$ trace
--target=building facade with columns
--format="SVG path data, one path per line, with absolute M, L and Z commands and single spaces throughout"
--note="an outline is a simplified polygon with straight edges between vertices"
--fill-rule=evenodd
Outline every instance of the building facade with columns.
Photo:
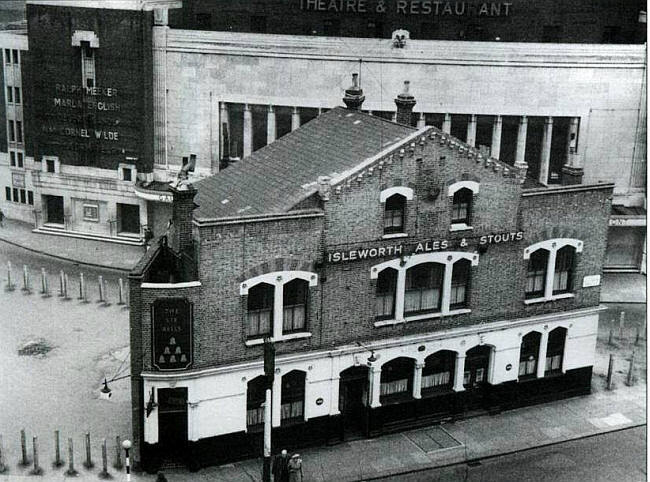
M 193 165 L 192 180 L 207 176 L 257 150 L 338 104 L 352 70 L 359 72 L 361 84 L 370 92 L 363 108 L 375 115 L 390 119 L 396 114 L 392 98 L 406 77 L 417 99 L 413 126 L 433 125 L 509 164 L 526 161 L 529 173 L 543 184 L 615 182 L 614 207 L 606 267 L 622 270 L 645 271 L 646 75 L 645 47 L 634 31 L 646 20 L 638 4 L 574 2 L 569 10 L 564 1 L 512 2 L 505 16 L 505 3 L 491 2 L 489 12 L 498 4 L 501 15 L 481 15 L 482 5 L 461 1 L 468 13 L 448 15 L 443 1 L 438 15 L 422 2 L 387 1 L 383 18 L 371 18 L 357 0 L 353 11 L 321 11 L 321 2 L 303 4 L 301 20 L 318 26 L 330 14 L 340 18 L 341 31 L 310 27 L 309 37 L 276 19 L 299 7 L 296 2 L 242 5 L 226 1 L 122 0 L 106 3 L 78 0 L 27 0 L 28 32 L 3 33 L 1 40 L 4 58 L 0 138 L 0 179 L 5 190 L 0 206 L 8 216 L 32 223 L 39 232 L 90 237 L 128 243 L 141 243 L 146 227 L 158 235 L 167 230 L 171 197 L 166 185 L 186 163 Z M 498 42 L 490 35 L 475 42 L 452 33 L 467 28 L 503 33 Z M 420 21 L 439 25 L 438 34 L 424 35 Z M 368 21 L 382 26 L 382 35 L 364 34 Z M 267 15 L 267 33 L 253 33 L 262 22 Z M 397 40 L 389 34 L 396 28 L 406 29 Z M 531 28 L 530 17 L 545 19 Z M 217 9 L 231 22 L 222 25 Z M 18 63 L 10 56 L 19 51 Z
M 173 228 L 151 248 L 130 276 L 133 425 L 137 459 L 151 471 L 163 461 L 180 457 L 193 468 L 261 453 L 264 392 L 263 342 L 268 337 L 276 346 L 272 407 L 273 446 L 293 449 L 307 444 L 343 441 L 355 436 L 373 436 L 479 412 L 496 411 L 589 392 L 598 325 L 600 286 L 613 187 L 611 183 L 546 186 L 527 176 L 526 164 L 508 165 L 434 126 L 410 127 L 409 119 L 415 100 L 406 90 L 396 98 L 398 123 L 359 111 L 364 95 L 356 83 L 346 91 L 346 108 L 336 107 L 230 167 L 195 184 L 174 183 L 172 208 Z

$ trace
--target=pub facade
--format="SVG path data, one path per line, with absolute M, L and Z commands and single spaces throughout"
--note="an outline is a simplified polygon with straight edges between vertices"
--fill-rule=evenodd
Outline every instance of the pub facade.
M 527 176 L 527 164 L 507 165 L 433 126 L 412 127 L 409 122 L 415 99 L 406 90 L 397 97 L 397 123 L 361 112 L 363 93 L 356 83 L 346 91 L 346 108 L 334 108 L 233 166 L 192 185 L 186 181 L 173 183 L 172 226 L 153 246 L 130 275 L 133 423 L 137 459 L 148 471 L 175 457 L 194 468 L 261 454 L 264 390 L 263 343 L 269 337 L 276 349 L 271 411 L 274 447 L 291 448 L 371 436 L 590 392 L 598 323 L 600 286 L 613 184 L 544 186 Z

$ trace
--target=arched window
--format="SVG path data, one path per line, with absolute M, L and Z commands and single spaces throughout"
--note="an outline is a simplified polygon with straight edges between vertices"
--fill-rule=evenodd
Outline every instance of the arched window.
M 412 393 L 412 384 L 414 369 L 414 360 L 403 357 L 399 357 L 388 362 L 383 365 L 381 371 L 380 400 L 382 404 L 392 399 L 399 398 Z
M 540 332 L 530 332 L 522 338 L 520 350 L 519 379 L 533 378 L 536 376 L 541 336 Z
M 473 193 L 469 188 L 462 188 L 455 192 L 453 196 L 451 216 L 451 224 L 465 224 L 469 226 L 471 223 L 471 217 Z
M 453 267 L 450 298 L 450 309 L 455 309 L 462 308 L 467 306 L 471 262 L 466 259 L 460 259 L 454 263 Z
M 394 317 L 396 284 L 397 280 L 397 271 L 392 268 L 386 268 L 380 272 L 377 278 L 376 289 L 376 317 L 379 319 L 389 319 Z
M 420 313 L 441 311 L 441 301 L 442 285 L 444 274 L 444 265 L 439 263 L 422 263 L 408 269 L 406 273 L 404 307 L 405 315 L 410 315 Z
M 538 249 L 530 255 L 527 272 L 526 285 L 526 289 L 525 294 L 526 298 L 535 298 L 544 296 L 549 252 L 544 249 Z
M 300 331 L 304 330 L 307 317 L 307 305 L 309 285 L 307 281 L 300 279 L 295 279 L 283 285 L 283 333 Z
M 563 357 L 567 332 L 567 328 L 559 327 L 551 331 L 548 337 L 546 357 L 545 374 L 550 374 L 560 372 L 562 371 L 563 361 Z
M 265 401 L 265 394 L 267 386 L 267 380 L 264 375 L 260 375 L 247 383 L 247 426 L 248 430 L 262 429 L 264 421 L 264 409 L 263 405 Z
M 281 423 L 302 422 L 304 419 L 305 380 L 306 382 L 305 372 L 293 370 L 282 377 L 281 388 Z
M 394 194 L 387 199 L 385 204 L 384 219 L 384 234 L 404 233 L 405 212 L 406 204 L 406 198 L 400 194 Z
M 266 283 L 259 283 L 248 290 L 247 316 L 248 324 L 248 336 L 255 337 L 270 335 L 272 330 L 274 294 L 274 287 Z
M 448 350 L 441 350 L 427 357 L 422 371 L 422 382 L 421 386 L 423 393 L 430 391 L 439 391 L 452 390 L 454 379 L 454 370 L 456 357 L 456 353 Z
M 567 245 L 557 251 L 555 263 L 555 271 L 553 281 L 553 295 L 564 293 L 572 291 L 572 282 L 574 266 L 575 253 L 575 249 L 573 246 Z

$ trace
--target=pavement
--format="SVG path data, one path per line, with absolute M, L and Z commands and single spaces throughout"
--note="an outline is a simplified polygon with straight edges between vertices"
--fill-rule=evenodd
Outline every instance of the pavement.
M 20 221 L 5 218 L 0 229 L 0 241 L 24 248 L 33 252 L 76 263 L 96 267 L 114 269 L 122 271 L 130 271 L 144 254 L 144 248 L 140 246 L 134 246 L 103 241 L 39 233 L 33 233 L 33 225 Z

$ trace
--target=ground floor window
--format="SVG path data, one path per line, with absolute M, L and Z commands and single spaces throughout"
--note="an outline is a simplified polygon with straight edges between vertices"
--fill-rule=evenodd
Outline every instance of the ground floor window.
M 491 347 L 484 345 L 482 346 L 477 346 L 467 351 L 466 355 L 463 385 L 468 389 L 478 387 L 488 382 L 488 370 L 491 351 Z
M 450 389 L 453 385 L 456 353 L 448 350 L 442 350 L 431 355 L 425 359 L 425 363 L 422 372 L 422 380 L 421 387 L 423 391 L 445 390 Z
M 264 421 L 264 412 L 265 394 L 267 387 L 267 379 L 263 374 L 248 382 L 247 387 L 247 426 L 249 429 L 262 428 Z
M 383 403 L 394 397 L 407 395 L 411 393 L 414 368 L 414 361 L 408 358 L 400 357 L 385 363 L 382 367 L 381 374 L 380 397 L 380 402 Z
M 567 331 L 565 328 L 559 327 L 550 332 L 549 334 L 547 346 L 545 370 L 545 374 L 549 374 L 561 372 Z
M 539 351 L 541 336 L 540 332 L 530 332 L 522 338 L 520 352 L 519 379 L 536 377 L 537 361 L 539 355 Z
M 305 383 L 306 379 L 305 372 L 295 370 L 288 373 L 282 377 L 281 400 L 281 421 L 287 423 L 304 421 L 304 411 Z

